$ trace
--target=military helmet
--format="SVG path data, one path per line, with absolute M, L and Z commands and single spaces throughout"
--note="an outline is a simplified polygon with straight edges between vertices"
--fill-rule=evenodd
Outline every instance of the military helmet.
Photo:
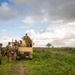
M 24 34 L 27 35 L 27 34 L 28 33 Z
M 0 43 L 1 46 L 3 44 L 1 43 Z
M 9 41 L 8 44 L 11 44 Z

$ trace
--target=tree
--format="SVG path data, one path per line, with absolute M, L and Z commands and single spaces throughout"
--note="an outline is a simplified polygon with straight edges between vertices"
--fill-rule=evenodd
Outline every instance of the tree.
M 49 43 L 48 42 L 46 46 L 49 48 L 53 45 Z

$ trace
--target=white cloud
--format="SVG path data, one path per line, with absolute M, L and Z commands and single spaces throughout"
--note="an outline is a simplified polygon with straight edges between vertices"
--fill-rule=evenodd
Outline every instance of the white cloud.
M 26 32 L 31 38 L 32 39 L 38 38 L 36 37 L 39 36 L 35 33 L 33 29 L 29 30 L 26 31 Z
M 33 37 L 33 40 L 35 44 L 34 46 L 42 46 L 40 47 L 45 46 L 49 41 L 53 46 L 58 47 L 75 47 L 75 22 L 71 22 L 73 23 L 68 23 L 61 25 L 59 25 L 59 23 L 51 26 L 47 28 L 48 30 L 49 31 L 45 31 L 41 30 L 41 31 L 36 33 L 34 30 L 29 30 L 27 31 L 30 36 Z M 41 33 L 39 32 L 44 31 Z M 51 28 L 50 29 L 50 27 L 51 27 Z M 51 32 L 52 31 L 54 32 Z
M 6 36 L 5 37 L 4 35 L 3 40 L 10 40 L 12 39 Z
M 40 22 L 40 18 L 39 18 L 32 16 L 28 16 L 30 17 L 26 17 L 23 21 L 22 19 L 21 23 L 26 23 L 30 25 L 34 24 L 35 23 Z
M 52 30 L 51 29 L 54 31 L 55 35 L 57 35 L 57 39 L 56 37 L 53 41 L 54 45 L 55 44 L 58 46 L 66 46 L 71 47 L 69 46 L 74 47 L 75 43 L 74 44 L 75 40 L 75 32 L 74 34 L 75 30 L 75 22 L 71 22 L 73 23 L 69 23 L 61 25 L 57 24 L 52 26 L 50 29 L 48 27 L 48 30 Z
M 17 40 L 17 41 L 21 40 L 21 37 L 17 36 L 15 36 L 14 35 L 13 40 Z
M 27 26 L 28 24 L 30 25 L 34 25 L 32 24 L 39 23 L 50 22 L 53 23 L 49 25 L 51 26 L 47 28 L 47 31 L 45 30 L 46 31 L 42 30 L 40 32 L 38 28 L 37 34 L 33 29 L 31 30 L 25 31 L 28 33 L 29 33 L 36 43 L 36 45 L 44 45 L 48 42 L 50 42 L 55 46 L 73 46 L 75 45 L 74 41 L 75 43 L 75 21 L 74 23 L 75 17 L 75 1 L 73 0 L 11 0 L 15 5 L 13 6 L 12 4 L 12 6 L 9 4 L 5 2 L 1 4 L 0 9 L 0 21 L 8 21 L 12 19 L 14 19 L 20 16 L 22 16 L 22 18 L 26 18 L 20 22 L 23 24 L 25 24 L 25 25 L 21 25 L 21 28 L 25 28 L 29 27 Z M 7 40 L 9 40 L 8 37 L 4 37 L 3 40 L 4 43 Z M 5 34 L 6 32 L 5 28 L 4 30 L 1 31 Z M 19 39 L 18 36 L 17 38 Z
M 1 40 L 0 38 L 0 43 L 4 44 L 3 45 L 4 48 L 8 43 L 9 42 L 13 41 L 11 40 L 13 39 L 6 36 L 4 36 Z
M 12 38 L 13 40 L 13 41 L 17 40 L 17 41 L 21 40 L 21 38 L 17 36 L 13 37 L 13 38 L 7 36 L 3 36 L 3 37 L 4 38 L 0 39 L 0 43 L 4 44 L 3 45 L 3 47 L 7 47 L 5 46 L 9 43 L 7 42 L 12 42 Z
M 4 29 L 3 28 L 2 33 L 6 33 L 6 29 Z
M 50 27 L 46 28 L 48 29 L 48 31 L 44 30 L 46 31 L 42 30 L 38 32 L 35 32 L 33 29 L 25 31 L 27 32 L 25 33 L 29 33 L 28 34 L 32 39 L 34 43 L 34 46 L 40 47 L 41 45 L 41 47 L 46 45 L 46 44 L 50 42 L 53 46 L 58 47 L 74 47 L 75 45 L 75 22 L 73 23 L 68 23 L 64 25 L 65 24 L 61 25 L 57 24 L 53 25 L 53 23 Z M 4 36 L 2 40 L 0 40 L 0 42 L 2 42 L 4 45 L 4 47 L 7 43 L 8 42 L 12 40 L 12 38 L 6 37 L 8 36 Z M 13 39 L 17 40 L 20 40 L 21 38 L 17 36 L 16 36 L 14 37 L 13 38 Z M 53 32 L 51 32 L 52 29 Z M 4 29 L 3 31 L 5 31 Z
M 29 28 L 31 26 L 22 24 L 18 27 L 21 28 Z

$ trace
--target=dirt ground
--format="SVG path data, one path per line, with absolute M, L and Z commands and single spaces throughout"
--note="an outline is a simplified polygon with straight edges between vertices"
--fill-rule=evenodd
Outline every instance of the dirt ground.
M 22 62 L 20 60 L 18 63 L 18 68 L 17 75 L 24 75 L 24 67 Z
M 14 75 L 13 71 L 14 72 L 16 72 L 16 75 L 24 75 L 24 69 L 23 62 L 19 61 L 15 61 L 17 62 L 12 66 L 10 70 L 9 75 Z

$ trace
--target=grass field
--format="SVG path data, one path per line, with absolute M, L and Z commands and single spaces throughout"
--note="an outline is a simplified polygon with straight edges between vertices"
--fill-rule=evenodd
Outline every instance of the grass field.
M 24 71 L 24 75 L 75 75 L 75 50 L 73 49 L 67 49 L 69 48 L 65 49 L 40 49 L 34 48 L 33 59 L 34 60 L 30 60 L 25 58 L 26 59 L 22 58 L 21 60 L 17 60 L 23 63 Z M 18 66 L 17 61 L 15 62 L 16 61 L 12 61 L 12 63 L 7 63 L 6 60 L 6 56 L 4 56 L 2 61 L 2 65 L 0 65 L 0 75 L 17 75 L 17 71 L 19 64 Z

